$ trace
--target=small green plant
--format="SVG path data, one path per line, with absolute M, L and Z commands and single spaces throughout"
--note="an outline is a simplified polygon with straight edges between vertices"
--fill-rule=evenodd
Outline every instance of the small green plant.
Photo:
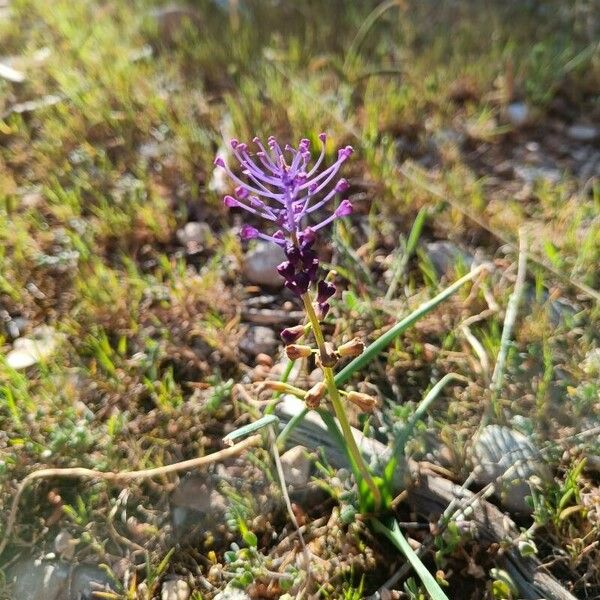
M 303 400 L 306 407 L 286 428 L 279 441 L 312 409 L 320 414 L 334 440 L 345 450 L 356 481 L 358 495 L 357 510 L 369 519 L 374 530 L 386 536 L 408 559 L 433 599 L 444 600 L 447 596 L 412 549 L 395 521 L 385 513 L 393 501 L 395 467 L 404 457 L 406 443 L 413 430 L 439 392 L 448 381 L 461 378 L 453 374 L 448 375 L 433 388 L 398 435 L 393 455 L 380 475 L 374 473 L 365 462 L 350 427 L 344 404 L 351 403 L 364 413 L 374 411 L 378 399 L 363 393 L 346 390 L 342 387 L 354 373 L 380 353 L 401 333 L 460 287 L 472 274 L 467 275 L 393 327 L 367 348 L 359 338 L 336 344 L 326 339 L 323 324 L 330 310 L 330 301 L 336 291 L 331 272 L 323 278 L 319 277 L 320 260 L 313 247 L 322 229 L 337 219 L 352 214 L 353 208 L 349 200 L 343 199 L 330 215 L 311 225 L 305 226 L 312 213 L 331 203 L 350 186 L 344 178 L 332 183 L 339 169 L 352 153 L 352 148 L 348 146 L 338 151 L 337 158 L 329 168 L 319 171 L 327 153 L 325 134 L 320 134 L 321 151 L 315 163 L 311 165 L 310 139 L 302 139 L 297 148 L 281 147 L 275 138 L 270 137 L 266 147 L 258 137 L 253 140 L 259 150 L 251 157 L 247 145 L 234 139 L 230 142 L 233 154 L 239 163 L 246 182 L 231 170 L 222 157 L 217 157 L 215 164 L 224 169 L 235 184 L 235 196 L 225 196 L 224 203 L 228 208 L 239 209 L 278 228 L 275 232 L 265 232 L 252 225 L 242 225 L 241 239 L 261 239 L 281 246 L 287 259 L 276 268 L 288 289 L 299 297 L 306 315 L 305 323 L 284 329 L 281 334 L 289 361 L 313 358 L 323 374 L 322 380 L 306 390 L 287 384 L 288 369 L 282 381 L 268 381 L 264 384 L 275 392 L 292 394 Z M 264 426 L 273 415 L 267 415 L 257 422 L 229 435 L 229 440 Z M 334 240 L 343 255 L 357 263 L 356 257 L 340 235 L 334 235 Z M 362 302 L 354 295 L 347 292 L 343 300 L 353 310 L 359 309 Z M 408 250 L 413 251 L 422 223 L 422 215 L 414 228 Z M 344 505 L 346 520 L 353 520 L 355 512 L 351 505 Z M 339 373 L 333 370 L 343 358 L 353 358 Z M 307 338 L 312 333 L 313 345 Z
M 585 511 L 585 509 L 581 504 L 581 475 L 587 461 L 583 458 L 573 463 L 566 472 L 561 484 L 555 484 L 547 488 L 542 492 L 532 491 L 533 514 L 537 525 L 542 526 L 551 525 L 557 532 L 566 526 L 571 518 Z

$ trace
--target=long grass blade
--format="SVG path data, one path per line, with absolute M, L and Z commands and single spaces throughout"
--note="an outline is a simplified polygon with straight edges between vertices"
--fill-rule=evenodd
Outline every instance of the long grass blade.
M 400 550 L 408 560 L 420 579 L 433 600 L 448 600 L 448 598 L 436 580 L 429 572 L 418 556 L 411 547 L 401 531 L 396 520 L 392 518 L 385 519 L 385 524 L 378 519 L 374 518 L 371 521 L 375 530 L 388 538 L 390 542 Z
M 477 277 L 481 272 L 490 268 L 490 264 L 482 264 L 477 267 L 435 296 L 435 297 L 424 303 L 416 310 L 400 321 L 370 345 L 366 349 L 363 353 L 352 361 L 336 375 L 335 380 L 338 386 L 342 385 L 356 372 L 373 360 L 401 334 L 434 309 L 452 295 L 466 283 Z
M 424 206 L 419 211 L 413 223 L 404 251 L 400 253 L 395 262 L 392 278 L 385 296 L 386 301 L 394 297 L 398 284 L 405 271 L 409 260 L 415 250 L 428 214 L 428 207 Z
M 253 422 L 237 429 L 224 436 L 223 441 L 228 444 L 233 444 L 234 441 L 242 437 L 245 437 L 263 428 L 276 423 L 279 423 L 279 418 L 273 414 L 268 414 Z
M 461 375 L 453 373 L 448 373 L 441 380 L 437 382 L 425 396 L 419 404 L 407 423 L 396 438 L 395 442 L 396 452 L 403 452 L 405 444 L 412 433 L 417 423 L 422 419 L 442 390 L 450 381 L 459 381 L 464 383 L 469 382 L 467 378 Z

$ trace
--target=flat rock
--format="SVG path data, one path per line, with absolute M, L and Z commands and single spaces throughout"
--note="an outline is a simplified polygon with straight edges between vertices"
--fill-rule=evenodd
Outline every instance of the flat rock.
M 314 411 L 309 411 L 305 417 L 290 433 L 287 441 L 310 448 L 319 448 L 325 456 L 328 463 L 335 468 L 345 468 L 349 467 L 347 455 L 332 438 L 320 415 Z M 376 474 L 381 474 L 392 457 L 392 449 L 372 437 L 367 437 L 359 430 L 352 427 L 352 432 L 361 453 Z M 275 412 L 284 424 L 287 423 L 304 409 L 305 405 L 303 401 L 286 393 L 275 408 Z M 395 490 L 400 491 L 408 485 L 408 472 L 404 461 L 400 461 L 394 473 L 392 484 Z
M 281 457 L 281 462 L 285 480 L 288 485 L 297 488 L 305 487 L 309 483 L 311 466 L 308 456 L 308 451 L 306 447 L 298 445 L 285 452 Z
M 582 142 L 589 142 L 593 141 L 600 136 L 600 128 L 592 125 L 578 124 L 574 124 L 567 129 L 567 134 L 571 139 Z
M 9 366 L 16 370 L 24 369 L 32 366 L 48 358 L 56 349 L 60 341 L 62 336 L 52 328 L 47 326 L 40 326 L 33 330 L 30 336 L 18 338 L 14 342 L 12 350 L 8 352 L 6 359 Z
M 558 183 L 563 175 L 558 168 L 548 166 L 528 165 L 523 164 L 514 166 L 514 172 L 517 177 L 526 183 L 532 184 L 538 181 L 546 181 L 550 183 Z
M 244 260 L 243 271 L 245 277 L 252 284 L 270 287 L 282 287 L 283 283 L 283 279 L 276 270 L 277 266 L 286 259 L 284 252 L 280 247 L 270 243 L 259 241 L 253 249 L 247 253 Z
M 216 483 L 212 478 L 198 475 L 182 478 L 170 497 L 170 511 L 174 534 L 177 539 L 191 540 L 197 538 L 206 531 L 210 531 L 216 525 L 226 523 L 226 513 L 228 506 L 227 500 L 216 488 Z
M 439 276 L 446 274 L 457 264 L 461 262 L 470 268 L 474 261 L 474 257 L 452 242 L 448 241 L 435 241 L 424 244 L 424 249 Z
M 213 600 L 250 600 L 250 596 L 244 591 L 240 589 L 230 586 L 227 587 L 227 588 L 215 596 Z
M 102 591 L 113 591 L 112 582 L 103 570 L 92 565 L 73 565 L 65 561 L 25 559 L 17 562 L 8 569 L 6 575 L 6 583 L 10 590 L 11 598 L 27 600 L 90 600 L 95 597 L 93 592 Z
M 273 330 L 267 327 L 261 326 L 250 326 L 240 341 L 239 346 L 242 351 L 251 356 L 257 357 L 260 354 L 272 355 L 279 343 L 279 342 Z
M 496 484 L 496 495 L 504 507 L 513 512 L 530 514 L 531 508 L 525 498 L 531 495 L 531 486 L 536 484 L 534 480 L 548 481 L 551 477 L 550 469 L 537 448 L 525 435 L 508 427 L 496 425 L 487 425 L 475 439 L 469 455 L 471 465 L 475 472 L 477 483 L 482 486 L 492 483 Z

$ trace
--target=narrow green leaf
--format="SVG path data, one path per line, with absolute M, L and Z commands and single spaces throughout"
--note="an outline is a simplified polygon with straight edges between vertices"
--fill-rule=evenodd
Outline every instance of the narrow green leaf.
M 374 518 L 371 521 L 375 530 L 388 538 L 392 544 L 398 548 L 405 556 L 421 580 L 433 600 L 448 600 L 448 598 L 436 580 L 427 569 L 401 532 L 396 520 L 392 518 L 385 519 L 385 524 L 378 519 Z
M 464 276 L 435 296 L 435 297 L 424 303 L 416 310 L 411 313 L 395 325 L 370 345 L 366 349 L 361 355 L 357 357 L 351 362 L 335 376 L 335 380 L 338 387 L 342 385 L 356 372 L 373 360 L 401 334 L 434 309 L 453 294 L 465 284 L 473 279 L 485 269 L 488 265 L 480 265 L 468 274 Z
M 409 260 L 415 250 L 428 214 L 429 206 L 424 206 L 419 211 L 413 223 L 404 251 L 400 252 L 396 258 L 391 281 L 385 296 L 385 300 L 390 300 L 395 294 L 397 286 L 406 269 Z
M 300 412 L 293 416 L 284 428 L 277 438 L 277 445 L 283 447 L 288 437 L 295 427 L 299 425 L 305 417 L 309 410 L 309 409 L 305 407 Z
M 227 443 L 232 443 L 236 440 L 242 437 L 245 437 L 271 424 L 279 423 L 279 419 L 276 415 L 270 414 L 271 415 L 266 415 L 254 422 L 237 429 L 231 432 L 223 438 L 223 441 Z
M 451 381 L 460 381 L 467 384 L 468 380 L 465 377 L 454 373 L 450 373 L 445 375 L 442 379 L 435 384 L 422 400 L 419 404 L 409 420 L 400 432 L 395 441 L 395 453 L 403 453 L 405 445 L 413 431 L 417 423 L 422 420 L 425 414 L 444 387 Z

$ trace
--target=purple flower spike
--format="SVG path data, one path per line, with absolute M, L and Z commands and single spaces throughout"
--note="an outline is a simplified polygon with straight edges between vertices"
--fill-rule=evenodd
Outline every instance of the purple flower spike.
M 253 141 L 258 150 L 252 155 L 247 145 L 234 138 L 229 142 L 232 152 L 239 165 L 238 171 L 242 177 L 232 171 L 221 156 L 215 159 L 215 165 L 224 168 L 235 185 L 236 203 L 231 195 L 224 201 L 227 206 L 246 210 L 256 216 L 279 225 L 288 240 L 309 245 L 315 240 L 308 241 L 315 231 L 330 223 L 334 217 L 350 214 L 347 210 L 340 211 L 343 203 L 334 214 L 312 227 L 311 234 L 306 234 L 306 221 L 312 213 L 318 210 L 348 188 L 347 180 L 335 179 L 342 165 L 352 153 L 352 148 L 347 146 L 338 150 L 337 158 L 328 168 L 321 168 L 325 155 L 326 134 L 322 133 L 318 136 L 321 143 L 319 156 L 313 157 L 308 138 L 301 139 L 296 147 L 279 143 L 272 135 L 268 139 L 266 145 L 256 136 Z M 281 244 L 281 239 L 259 232 L 259 236 L 253 232 L 252 237 L 259 237 Z
M 271 135 L 265 144 L 258 136 L 252 140 L 258 150 L 252 155 L 247 145 L 234 138 L 230 142 L 230 147 L 239 167 L 235 174 L 220 156 L 215 159 L 215 165 L 224 168 L 235 185 L 235 196 L 225 196 L 224 202 L 227 207 L 242 209 L 281 228 L 271 235 L 249 225 L 243 225 L 240 234 L 243 240 L 259 238 L 276 244 L 284 249 L 287 259 L 276 268 L 285 281 L 285 286 L 299 296 L 307 292 L 309 286 L 318 279 L 319 261 L 316 253 L 312 248 L 316 240 L 318 230 L 330 224 L 336 219 L 352 214 L 352 204 L 347 200 L 342 200 L 337 209 L 319 221 L 308 223 L 319 210 L 334 201 L 338 194 L 346 192 L 349 187 L 347 179 L 337 177 L 341 166 L 354 152 L 350 145 L 338 150 L 336 160 L 326 168 L 321 166 L 325 160 L 327 136 L 324 132 L 318 135 L 321 147 L 318 155 L 313 156 L 310 141 L 306 138 L 301 139 L 296 147 L 286 144 L 281 144 Z M 320 282 L 317 305 L 321 314 L 325 315 L 329 309 L 327 301 L 335 291 L 334 285 Z

